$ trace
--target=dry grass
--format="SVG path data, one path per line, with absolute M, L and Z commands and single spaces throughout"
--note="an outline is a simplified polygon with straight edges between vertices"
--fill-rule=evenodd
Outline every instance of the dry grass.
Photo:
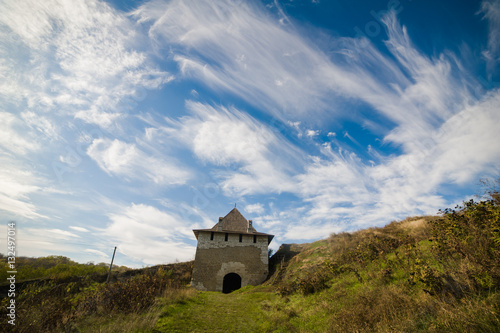
M 287 263 L 282 270 L 280 279 L 269 279 L 281 295 L 285 306 L 272 308 L 271 318 L 275 319 L 275 331 L 322 332 L 500 332 L 499 309 L 500 300 L 498 270 L 500 263 L 498 232 L 498 204 L 471 204 L 453 216 L 436 217 L 430 216 L 409 218 L 399 222 L 393 222 L 382 228 L 372 228 L 350 233 L 334 234 L 325 241 L 308 244 Z
M 184 287 L 191 279 L 191 263 L 181 263 L 170 267 L 170 271 L 159 268 L 142 271 L 138 274 L 127 272 L 129 278 L 122 278 L 118 281 L 108 284 L 96 282 L 91 277 L 71 282 L 64 280 L 46 280 L 34 283 L 24 289 L 16 299 L 17 319 L 15 328 L 9 326 L 4 321 L 0 323 L 0 331 L 29 332 L 97 332 L 102 331 L 115 332 L 148 331 L 158 319 L 158 313 L 165 304 L 180 302 L 191 296 L 192 291 Z M 9 300 L 5 298 L 2 302 L 2 317 L 5 310 L 4 302 Z
M 21 313 L 26 317 L 21 319 L 25 332 L 190 332 L 359 332 L 500 332 L 500 209 L 498 204 L 471 204 L 467 208 L 441 217 L 417 217 L 391 223 L 382 228 L 372 228 L 351 233 L 334 234 L 327 239 L 308 244 L 284 245 L 271 260 L 275 272 L 263 286 L 246 288 L 228 295 L 210 292 L 198 292 L 185 287 L 190 277 L 189 264 L 168 272 L 141 272 L 135 277 L 107 286 L 92 284 L 84 287 L 66 284 L 54 284 L 31 290 L 25 298 L 18 298 L 30 312 Z
M 162 296 L 156 299 L 153 305 L 144 312 L 129 314 L 124 313 L 119 311 L 115 311 L 106 315 L 93 315 L 85 318 L 72 326 L 73 331 L 84 333 L 92 333 L 96 332 L 103 333 L 130 332 L 149 332 L 153 331 L 166 306 L 174 304 L 181 304 L 196 296 L 196 291 L 191 288 L 169 289 L 165 290 Z

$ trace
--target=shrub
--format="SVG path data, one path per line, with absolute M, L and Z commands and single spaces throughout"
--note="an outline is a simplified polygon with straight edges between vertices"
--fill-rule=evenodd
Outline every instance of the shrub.
M 172 289 L 179 288 L 186 282 L 181 280 L 173 280 L 168 272 L 164 273 L 161 269 L 157 272 L 152 274 L 146 274 L 137 276 L 125 281 L 111 284 L 103 284 L 88 294 L 79 305 L 79 308 L 88 313 L 92 313 L 100 311 L 104 312 L 119 311 L 126 313 L 139 312 L 149 308 L 154 302 L 156 297 L 162 295 L 166 289 Z
M 434 250 L 441 263 L 450 271 L 463 279 L 464 285 L 471 281 L 473 289 L 489 289 L 500 284 L 500 207 L 497 201 L 492 200 L 477 202 L 470 200 L 463 205 L 442 211 L 444 217 L 431 223 L 431 228 L 433 235 Z M 448 258 L 453 258 L 461 262 L 458 266 Z
M 89 316 L 100 317 L 108 317 L 114 314 L 140 314 L 151 308 L 157 297 L 161 296 L 174 300 L 182 296 L 178 291 L 189 281 L 191 276 L 189 263 L 173 265 L 173 270 L 165 271 L 161 268 L 155 270 L 151 269 L 138 270 L 139 274 L 114 283 L 104 284 L 105 275 L 95 275 L 91 274 L 84 277 L 72 276 L 55 279 L 49 279 L 30 282 L 20 293 L 16 299 L 17 315 L 18 319 L 16 325 L 19 332 L 51 332 L 71 329 L 76 319 L 80 320 Z M 7 297 L 1 302 L 0 315 L 5 317 Z M 4 330 L 3 321 L 0 325 L 0 332 Z

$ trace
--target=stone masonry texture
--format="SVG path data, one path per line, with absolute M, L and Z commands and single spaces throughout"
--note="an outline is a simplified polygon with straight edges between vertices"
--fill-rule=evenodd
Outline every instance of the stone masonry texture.
M 212 291 L 222 291 L 224 277 L 230 273 L 237 273 L 241 278 L 241 287 L 248 285 L 257 285 L 265 281 L 268 275 L 268 245 L 273 235 L 256 232 L 250 223 L 235 208 L 224 218 L 220 218 L 218 223 L 211 229 L 205 229 L 193 230 L 198 240 L 191 285 L 199 290 Z

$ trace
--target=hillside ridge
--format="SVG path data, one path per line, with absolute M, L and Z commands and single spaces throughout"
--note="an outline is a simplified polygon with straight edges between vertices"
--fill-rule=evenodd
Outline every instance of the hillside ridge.
M 197 291 L 190 287 L 192 262 L 172 264 L 168 266 L 125 272 L 108 284 L 98 282 L 91 274 L 77 281 L 66 281 L 54 279 L 30 285 L 17 298 L 20 310 L 18 332 L 316 332 L 498 332 L 500 327 L 500 206 L 497 200 L 478 202 L 468 201 L 462 206 L 446 210 L 440 216 L 417 216 L 383 226 L 333 234 L 325 239 L 303 244 L 283 244 L 270 259 L 270 276 L 264 283 L 258 286 L 248 286 L 228 294 Z

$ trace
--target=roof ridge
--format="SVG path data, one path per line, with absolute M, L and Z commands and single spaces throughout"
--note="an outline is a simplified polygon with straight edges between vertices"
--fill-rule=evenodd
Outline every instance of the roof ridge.
M 232 231 L 236 231 L 248 233 L 249 229 L 249 221 L 243 216 L 239 210 L 235 207 L 227 214 L 223 218 L 219 218 L 219 222 L 214 226 L 214 229 Z

